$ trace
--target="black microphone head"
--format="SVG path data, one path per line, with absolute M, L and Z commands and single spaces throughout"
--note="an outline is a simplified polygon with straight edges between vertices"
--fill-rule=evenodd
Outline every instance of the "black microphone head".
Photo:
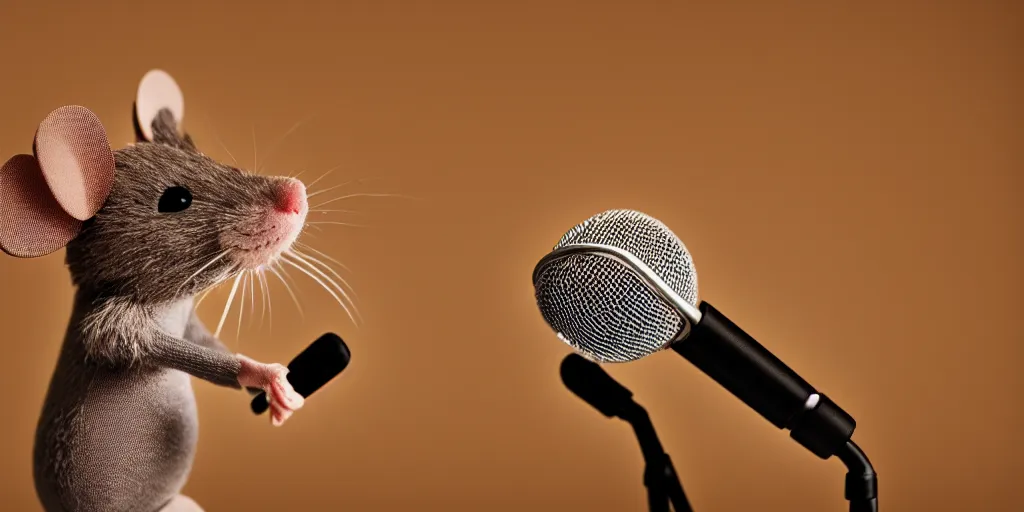
M 628 265 L 621 260 L 596 254 L 572 253 L 539 263 L 534 274 L 535 295 L 541 314 L 562 340 L 590 359 L 605 362 L 625 362 L 639 359 L 668 346 L 686 326 L 686 320 Z M 594 216 L 569 230 L 554 247 L 553 252 L 577 244 L 598 244 L 624 251 L 648 267 L 681 299 L 695 307 L 697 299 L 697 274 L 687 248 L 667 226 L 646 214 L 630 210 L 610 210 Z
M 588 360 L 577 354 L 570 354 L 563 361 L 560 368 L 560 375 L 565 386 L 576 395 L 606 416 L 611 417 L 620 415 L 632 402 L 632 392 L 614 380 L 596 363 Z
M 289 370 L 287 379 L 297 393 L 305 398 L 311 395 L 322 387 L 343 371 L 349 364 L 351 357 L 349 349 L 343 340 L 337 335 L 333 333 L 326 333 L 317 339 L 293 359 L 287 366 Z M 265 393 L 260 392 L 251 402 L 253 413 L 260 414 L 266 410 L 269 406 Z
M 349 364 L 351 357 L 349 349 L 342 339 L 337 335 L 332 333 L 328 333 L 321 336 L 298 355 L 288 365 L 290 375 L 294 374 L 294 378 L 289 380 L 292 384 L 296 392 L 304 396 L 308 396 L 328 382 L 344 370 Z

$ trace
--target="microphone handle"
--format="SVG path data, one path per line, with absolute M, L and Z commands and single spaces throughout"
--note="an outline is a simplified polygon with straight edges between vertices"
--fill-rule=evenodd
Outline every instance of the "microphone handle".
M 707 302 L 698 305 L 703 317 L 692 327 L 687 337 L 673 344 L 671 348 L 756 411 L 779 429 L 788 429 L 792 438 L 822 459 L 828 459 L 842 449 L 852 436 L 856 423 L 852 417 L 827 397 L 819 392 L 760 344 Z

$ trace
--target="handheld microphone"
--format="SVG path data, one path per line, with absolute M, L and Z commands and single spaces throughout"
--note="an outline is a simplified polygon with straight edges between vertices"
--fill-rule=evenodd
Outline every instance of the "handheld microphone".
M 697 305 L 697 273 L 687 248 L 667 226 L 646 214 L 630 210 L 610 210 L 594 216 L 569 230 L 537 265 L 533 273 L 536 300 L 542 316 L 562 340 L 579 353 L 598 362 L 630 362 L 670 347 L 778 428 L 788 430 L 793 439 L 823 460 L 837 455 L 845 462 L 868 461 L 851 440 L 856 424 L 852 416 L 811 385 L 706 301 Z M 875 503 L 875 476 L 868 464 L 861 483 L 848 481 L 848 492 Z M 850 485 L 863 487 L 850 491 Z
M 349 349 L 343 340 L 337 335 L 333 333 L 326 333 L 317 339 L 299 354 L 287 365 L 289 372 L 286 378 L 293 387 L 303 398 L 307 398 L 326 384 L 339 374 L 348 366 L 351 357 Z M 251 409 L 257 415 L 262 414 L 270 407 L 265 392 L 260 391 L 251 402 Z

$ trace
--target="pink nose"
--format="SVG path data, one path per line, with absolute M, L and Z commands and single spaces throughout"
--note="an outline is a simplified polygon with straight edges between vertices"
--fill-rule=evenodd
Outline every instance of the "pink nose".
M 275 205 L 275 210 L 287 214 L 301 214 L 307 207 L 307 203 L 306 190 L 304 184 L 300 181 L 296 179 L 288 179 L 280 184 L 277 193 Z

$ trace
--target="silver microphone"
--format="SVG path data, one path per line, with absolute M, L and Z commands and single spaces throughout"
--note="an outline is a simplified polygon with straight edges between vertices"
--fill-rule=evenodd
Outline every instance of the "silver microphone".
M 670 347 L 778 428 L 789 430 L 791 437 L 820 459 L 838 456 L 847 467 L 846 496 L 852 512 L 878 512 L 878 478 L 874 469 L 852 438 L 857 422 L 834 402 L 813 387 L 706 301 L 697 302 L 697 274 L 688 250 L 668 226 L 649 216 L 633 210 L 610 210 L 594 216 L 568 230 L 534 270 L 534 286 L 542 316 L 562 341 L 584 356 L 598 362 L 624 362 L 638 359 Z
M 643 213 L 630 210 L 611 210 L 598 214 L 570 229 L 536 267 L 533 275 L 537 304 L 545 320 L 577 353 L 597 362 L 629 362 L 670 347 L 779 428 L 790 430 L 792 438 L 824 460 L 846 448 L 856 426 L 855 420 L 707 302 L 697 302 L 697 275 L 688 249 L 666 225 Z
M 697 302 L 697 276 L 690 253 L 677 236 L 660 221 L 640 212 L 620 209 L 600 213 L 570 229 L 537 265 L 533 273 L 536 300 L 542 316 L 564 342 L 581 355 L 596 362 L 630 362 L 670 347 L 777 427 L 791 431 L 789 436 L 823 460 L 837 455 L 847 465 L 846 496 L 852 512 L 877 512 L 877 477 L 871 463 L 851 438 L 857 423 L 847 412 L 817 390 L 706 301 Z

